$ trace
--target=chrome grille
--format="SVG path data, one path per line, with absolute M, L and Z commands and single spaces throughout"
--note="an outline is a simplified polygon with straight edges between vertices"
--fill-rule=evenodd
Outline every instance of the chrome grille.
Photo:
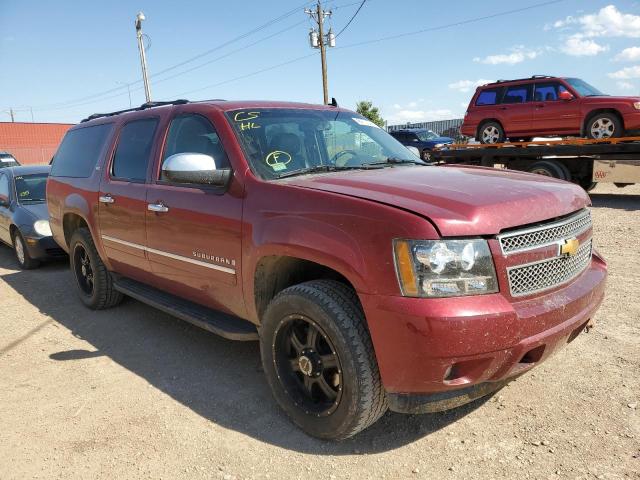
M 557 257 L 523 265 L 507 268 L 508 280 L 512 297 L 527 295 L 553 288 L 567 282 L 576 277 L 586 269 L 590 262 L 592 250 L 592 240 L 590 239 L 579 247 L 575 256 L 569 256 Z
M 563 220 L 534 227 L 498 235 L 498 239 L 503 253 L 507 254 L 536 249 L 545 246 L 550 245 L 568 238 L 575 237 L 592 227 L 592 222 L 589 210 L 583 210 Z

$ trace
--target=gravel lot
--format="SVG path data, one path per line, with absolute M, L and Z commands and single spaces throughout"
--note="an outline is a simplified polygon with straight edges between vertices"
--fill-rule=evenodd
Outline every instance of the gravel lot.
M 85 309 L 77 298 L 66 263 L 49 264 L 36 271 L 18 271 L 9 248 L 0 248 L 0 478 L 306 478 L 567 478 L 640 479 L 640 302 L 640 253 L 638 249 L 640 226 L 640 185 L 621 189 L 598 186 L 593 194 L 596 245 L 609 261 L 610 277 L 606 299 L 598 315 L 596 329 L 584 334 L 542 366 L 517 380 L 492 397 L 447 413 L 421 416 L 386 415 L 378 424 L 354 438 L 338 444 L 312 440 L 293 427 L 275 405 L 261 372 L 257 344 L 235 343 L 214 336 L 130 299 L 114 310 L 93 313 Z

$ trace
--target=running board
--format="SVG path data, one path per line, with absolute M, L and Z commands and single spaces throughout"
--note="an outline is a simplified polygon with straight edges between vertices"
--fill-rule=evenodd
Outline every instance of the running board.
M 249 321 L 205 307 L 128 278 L 120 276 L 114 279 L 114 288 L 124 294 L 149 305 L 227 339 L 239 341 L 254 341 L 259 339 L 256 326 Z

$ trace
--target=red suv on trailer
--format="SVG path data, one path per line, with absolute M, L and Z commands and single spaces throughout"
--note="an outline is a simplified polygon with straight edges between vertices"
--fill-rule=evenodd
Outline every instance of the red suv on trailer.
M 354 112 L 333 106 L 275 102 L 234 102 L 212 101 L 146 105 L 133 111 L 99 115 L 70 129 L 54 158 L 47 188 L 51 227 L 55 240 L 70 253 L 71 269 L 80 299 L 91 309 L 114 307 L 126 294 L 225 337 L 238 340 L 260 340 L 264 374 L 279 405 L 309 434 L 334 440 L 351 436 L 376 421 L 388 409 L 409 414 L 449 409 L 489 393 L 538 364 L 576 337 L 593 317 L 603 297 L 607 265 L 593 248 L 588 196 L 579 186 L 536 175 L 475 167 L 437 167 L 423 162 L 386 132 Z
M 597 139 L 623 136 L 628 133 L 640 130 L 640 97 L 620 97 L 608 96 L 582 80 L 577 78 L 542 76 L 534 76 L 529 78 L 509 81 L 502 80 L 478 87 L 468 107 L 461 129 L 462 134 L 475 138 L 482 143 L 488 144 L 504 142 L 508 138 L 513 141 L 528 140 L 535 136 L 577 135 Z

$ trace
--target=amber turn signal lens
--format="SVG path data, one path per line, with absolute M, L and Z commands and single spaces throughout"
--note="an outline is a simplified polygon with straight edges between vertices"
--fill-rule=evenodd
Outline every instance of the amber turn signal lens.
M 394 244 L 397 272 L 403 294 L 407 296 L 418 296 L 418 290 L 416 282 L 416 278 L 413 266 L 409 243 L 406 241 L 400 240 L 396 240 Z

